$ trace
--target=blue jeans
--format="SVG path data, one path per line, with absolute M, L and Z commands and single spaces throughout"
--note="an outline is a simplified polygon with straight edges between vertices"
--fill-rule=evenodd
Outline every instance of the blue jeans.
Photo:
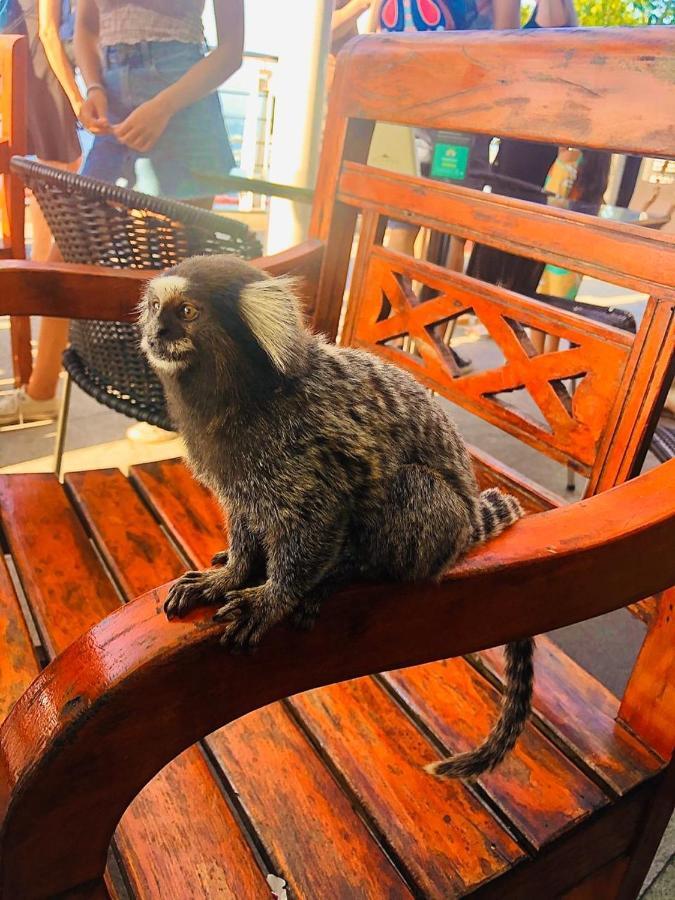
M 226 175 L 235 164 L 227 134 L 218 95 L 214 92 L 175 114 L 153 148 L 143 156 L 154 176 L 156 187 L 153 193 L 175 199 L 196 199 L 214 196 L 220 190 L 208 177 Z M 121 44 L 105 48 L 103 79 L 108 96 L 108 116 L 111 124 L 119 124 L 136 108 L 175 82 L 204 56 L 200 45 L 171 41 L 167 42 L 146 42 L 130 45 Z M 135 165 L 141 155 L 118 141 L 113 134 L 96 136 L 83 168 L 83 174 L 112 183 L 124 180 L 129 188 L 136 185 Z

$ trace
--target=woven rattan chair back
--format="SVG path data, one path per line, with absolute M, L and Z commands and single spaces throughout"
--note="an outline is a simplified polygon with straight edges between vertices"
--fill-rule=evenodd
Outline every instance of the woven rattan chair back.
M 199 254 L 231 253 L 246 259 L 261 255 L 261 244 L 247 225 L 180 202 L 162 199 L 49 167 L 22 157 L 14 157 L 11 162 L 12 171 L 21 177 L 33 193 L 45 216 L 64 261 L 117 268 L 162 269 L 171 267 L 190 255 Z M 71 323 L 70 344 L 64 355 L 64 366 L 77 385 L 99 402 L 129 417 L 167 429 L 171 427 L 160 382 L 140 355 L 137 327 L 130 324 L 92 320 Z M 96 311 L 96 297 L 92 297 L 92 316 Z

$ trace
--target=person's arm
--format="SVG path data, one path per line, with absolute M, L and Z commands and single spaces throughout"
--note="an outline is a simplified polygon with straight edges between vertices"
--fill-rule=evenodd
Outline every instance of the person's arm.
M 355 22 L 361 14 L 370 8 L 371 4 L 371 0 L 350 0 L 340 9 L 335 9 L 331 21 L 331 36 L 332 40 L 340 39 L 351 30 Z
M 538 0 L 535 20 L 537 25 L 542 28 L 563 27 L 571 27 L 577 25 L 577 16 L 572 0 Z
M 75 23 L 74 44 L 75 57 L 88 90 L 87 96 L 80 110 L 80 120 L 85 128 L 94 133 L 108 132 L 109 128 L 107 117 L 107 97 L 102 85 L 102 74 L 99 47 L 99 18 L 96 0 L 78 0 Z
M 152 148 L 166 127 L 172 116 L 185 107 L 190 105 L 213 91 L 240 67 L 243 59 L 244 33 L 244 0 L 213 0 L 218 40 L 218 46 L 207 56 L 198 62 L 176 82 L 162 91 L 149 101 L 142 104 L 121 123 L 112 129 L 120 142 L 140 152 L 146 152 Z
M 493 29 L 498 30 L 516 29 L 520 28 L 520 0 L 492 0 L 493 16 Z
M 50 67 L 66 94 L 76 116 L 79 117 L 83 99 L 75 79 L 72 67 L 62 44 L 59 33 L 61 10 L 60 0 L 38 0 L 38 33 Z

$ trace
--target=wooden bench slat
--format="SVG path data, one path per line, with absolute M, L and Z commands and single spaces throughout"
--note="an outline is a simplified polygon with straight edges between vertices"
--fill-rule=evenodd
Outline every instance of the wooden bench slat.
M 5 719 L 15 702 L 38 674 L 39 668 L 30 635 L 23 616 L 4 558 L 0 556 L 0 723 Z
M 372 678 L 363 678 L 299 695 L 288 701 L 305 725 L 368 813 L 378 831 L 385 835 L 394 852 L 403 862 L 426 895 L 434 897 L 460 895 L 505 871 L 525 856 L 525 852 L 507 833 L 471 790 L 463 782 L 435 779 L 426 773 L 422 766 L 439 758 L 438 753 Z
M 50 658 L 61 652 L 76 638 L 119 606 L 119 599 L 62 487 L 55 476 L 46 474 L 0 476 L 0 518 L 16 567 L 46 650 Z
M 618 699 L 606 688 L 556 646 L 550 639 L 540 635 L 537 639 L 535 663 L 534 708 L 537 715 L 563 745 L 584 761 L 606 785 L 620 796 L 663 767 L 663 762 L 638 739 L 616 721 L 619 705 Z M 501 679 L 504 671 L 503 648 L 493 648 L 475 655 L 473 660 Z
M 349 797 L 343 792 L 308 744 L 307 739 L 290 719 L 281 704 L 276 703 L 248 715 L 213 734 L 208 741 L 218 764 L 234 787 L 245 813 L 262 839 L 268 853 L 296 896 L 303 898 L 353 897 L 378 899 L 383 897 L 410 898 L 411 893 L 354 810 Z
M 532 726 L 527 726 L 513 751 L 496 770 L 479 778 L 478 782 L 525 838 L 537 850 L 606 804 L 609 797 Z M 498 716 L 501 694 L 467 662 L 459 658 L 384 674 L 384 679 L 413 712 L 450 752 L 459 753 L 476 747 L 488 733 Z
M 209 492 L 192 477 L 182 460 L 176 459 L 131 467 L 130 477 L 149 504 L 157 512 L 168 531 L 195 564 L 208 565 L 213 555 L 227 547 L 228 543 L 226 527 L 222 523 L 222 515 L 216 502 Z
M 199 748 L 190 748 L 157 775 L 128 808 L 116 832 L 116 843 L 122 855 L 128 879 L 140 896 L 160 896 L 170 885 L 187 884 L 193 897 L 251 897 L 266 894 L 267 885 L 252 853 Z M 121 586 L 127 600 L 179 575 L 186 569 L 168 539 L 122 473 L 116 469 L 67 474 L 66 483 L 72 497 L 96 539 L 100 551 Z
M 339 792 L 306 740 L 284 713 L 267 710 L 253 713 L 246 718 L 248 728 L 264 736 L 255 750 L 260 759 L 267 757 L 269 764 L 262 773 L 257 765 L 248 774 L 238 774 L 235 789 L 241 796 L 252 790 L 258 796 L 267 796 L 270 778 L 275 795 L 252 819 L 270 857 L 279 859 L 281 874 L 306 887 L 308 896 L 318 896 L 314 890 L 314 861 L 303 853 L 291 861 L 278 853 L 276 830 L 268 827 L 278 808 L 284 822 L 289 807 L 301 802 L 294 792 L 291 797 L 284 791 L 291 781 L 280 778 L 275 750 L 262 751 L 264 743 L 284 744 L 292 749 L 297 765 L 299 759 L 317 784 L 329 785 L 326 812 L 336 803 L 350 819 L 348 845 L 331 840 L 332 854 L 325 859 L 326 869 L 319 877 L 331 880 L 345 863 L 345 859 L 354 856 L 360 864 L 346 872 L 357 886 L 364 870 L 397 888 L 396 896 L 409 896 L 387 860 Z M 159 582 L 153 561 L 163 560 L 163 575 L 176 568 L 181 572 L 185 569 L 168 539 L 150 513 L 140 502 L 130 482 L 117 470 L 69 474 L 66 479 L 73 496 L 100 543 L 100 549 L 120 583 L 124 571 L 133 596 L 151 589 Z M 152 466 L 152 478 L 145 479 L 153 500 L 159 495 L 165 502 L 164 509 L 197 509 L 204 498 L 198 485 L 180 463 L 172 461 Z M 174 826 L 166 836 L 160 821 L 153 835 L 143 821 L 148 818 L 149 804 L 153 797 L 146 787 L 143 803 L 137 798 L 121 823 L 125 825 L 132 810 L 134 835 L 149 844 L 174 843 Z M 185 516 L 178 522 L 176 534 L 182 540 L 182 528 L 189 528 L 193 547 L 199 547 L 199 534 L 208 534 L 223 547 L 223 538 L 215 517 L 217 507 L 206 493 L 200 532 L 195 531 L 193 517 Z M 313 817 L 299 808 L 292 846 L 304 847 L 312 841 L 316 826 Z M 223 751 L 223 745 L 236 747 L 236 755 L 241 752 L 235 725 L 208 739 L 207 744 L 214 753 L 232 755 L 233 750 Z M 185 819 L 192 830 L 202 832 L 211 828 L 211 808 L 185 809 Z M 208 872 L 199 876 L 213 893 L 203 896 L 219 896 L 220 868 L 215 868 L 213 882 Z M 143 557 L 128 565 L 128 554 L 134 550 L 138 535 L 142 535 Z M 168 866 L 157 872 L 164 886 L 176 883 Z M 196 849 L 187 845 L 182 857 L 189 866 L 194 862 Z M 192 747 L 185 756 L 194 770 L 199 751 Z M 133 872 L 154 868 L 131 858 Z M 192 796 L 200 803 L 205 791 L 196 789 L 189 781 Z M 212 554 L 208 544 L 200 551 L 204 565 Z M 165 794 L 168 779 L 171 767 L 167 767 L 160 791 Z M 232 848 L 228 854 L 249 852 L 244 845 Z M 217 830 L 213 841 L 225 840 L 227 836 Z M 146 475 L 145 467 L 139 468 L 137 483 Z M 341 814 L 336 820 L 342 830 L 346 827 Z M 211 775 L 211 792 L 217 791 Z M 187 875 L 190 886 L 195 876 Z M 119 515 L 119 509 L 125 510 L 125 517 Z
M 12 475 L 0 478 L 0 505 L 4 529 L 31 608 L 38 613 L 41 632 L 50 655 L 61 651 L 84 631 L 119 606 L 120 600 L 63 489 L 53 475 Z M 132 803 L 115 835 L 121 849 L 135 843 L 135 856 L 130 859 L 129 877 L 133 881 L 143 866 L 150 872 L 178 872 L 175 883 L 195 884 L 191 896 L 209 898 L 218 895 L 210 890 L 222 884 L 222 875 L 214 860 L 222 867 L 242 870 L 232 876 L 233 882 L 252 883 L 259 894 L 267 888 L 251 854 L 241 854 L 235 835 L 212 833 L 212 810 L 219 806 L 221 819 L 227 821 L 233 818 L 212 776 L 187 779 L 173 771 L 173 763 L 158 775 L 145 790 L 142 804 Z M 118 527 L 135 535 L 136 523 L 120 495 L 112 505 L 125 510 L 124 521 L 115 520 L 113 507 L 105 510 L 113 532 L 119 536 Z M 189 855 L 176 853 L 176 841 L 186 820 L 198 837 L 188 833 Z M 190 749 L 183 769 L 201 764 L 200 750 Z M 113 501 L 113 494 L 102 490 L 97 509 L 104 512 L 104 496 Z M 149 818 L 158 830 L 151 835 L 146 817 L 151 806 L 152 812 Z M 252 866 L 258 871 L 255 883 L 247 877 Z M 209 884 L 208 873 L 214 874 L 214 885 Z M 126 869 L 127 857 L 123 851 L 122 861 Z M 195 866 L 202 874 L 195 879 Z M 119 472 L 120 485 L 126 480 Z M 102 486 L 105 476 L 96 480 Z M 142 866 L 135 866 L 140 855 Z M 237 896 L 256 896 L 242 892 Z
M 178 756 L 155 777 L 134 800 L 122 818 L 115 837 L 118 850 L 122 853 L 127 879 L 139 898 L 179 896 L 209 900 L 213 898 L 252 898 L 269 896 L 269 889 L 235 817 L 216 782 L 199 748 L 194 746 Z
M 71 473 L 67 475 L 65 481 L 106 562 L 113 572 L 127 601 L 157 586 L 177 578 L 185 571 L 185 566 L 133 488 L 118 469 Z

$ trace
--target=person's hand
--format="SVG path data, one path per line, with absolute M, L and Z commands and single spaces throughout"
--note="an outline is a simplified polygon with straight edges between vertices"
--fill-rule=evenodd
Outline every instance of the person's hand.
M 151 150 L 166 128 L 171 118 L 171 111 L 155 97 L 139 106 L 122 122 L 112 127 L 112 131 L 120 142 L 138 152 L 144 153 Z
M 94 134 L 102 134 L 110 131 L 110 125 L 107 117 L 108 109 L 108 101 L 105 91 L 98 89 L 94 89 L 83 102 L 80 108 L 79 115 L 79 119 L 83 127 Z

